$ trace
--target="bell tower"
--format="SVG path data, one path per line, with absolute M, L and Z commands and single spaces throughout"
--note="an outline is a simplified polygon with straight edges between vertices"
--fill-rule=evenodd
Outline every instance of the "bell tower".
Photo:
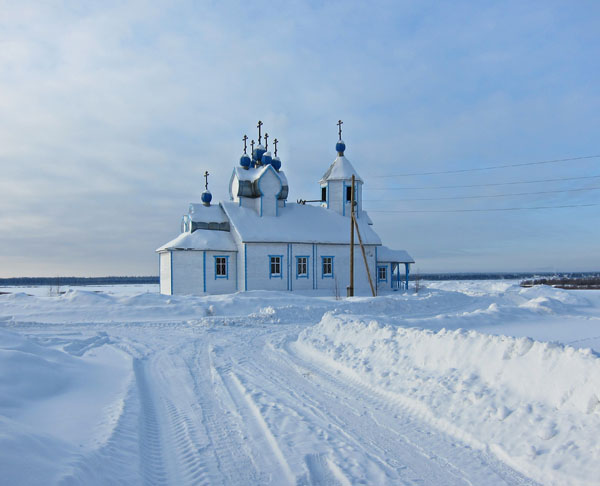
M 362 209 L 362 189 L 363 181 L 345 155 L 346 146 L 341 136 L 343 123 L 340 119 L 337 124 L 338 126 L 338 140 L 336 144 L 336 148 L 337 156 L 327 171 L 320 180 L 322 205 L 344 216 L 350 216 L 351 210 L 350 203 L 351 205 L 352 176 L 355 175 L 355 188 L 356 212 L 358 218 Z

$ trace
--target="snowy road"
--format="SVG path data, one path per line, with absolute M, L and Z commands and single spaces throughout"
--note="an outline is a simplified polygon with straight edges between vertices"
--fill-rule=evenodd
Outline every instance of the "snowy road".
M 134 378 L 125 400 L 120 418 L 104 446 L 88 455 L 82 453 L 71 465 L 71 471 L 61 479 L 60 484 L 88 484 L 112 482 L 154 484 L 302 485 L 393 484 L 420 485 L 487 485 L 534 484 L 490 456 L 474 450 L 444 435 L 413 416 L 399 404 L 332 370 L 319 367 L 295 350 L 294 342 L 303 325 L 286 324 L 257 326 L 250 322 L 206 318 L 200 324 L 167 323 L 114 325 L 86 323 L 79 328 L 70 325 L 69 332 L 78 337 L 106 333 L 112 345 L 133 356 Z M 66 339 L 64 327 L 30 324 L 24 330 L 27 336 L 47 339 L 56 332 Z

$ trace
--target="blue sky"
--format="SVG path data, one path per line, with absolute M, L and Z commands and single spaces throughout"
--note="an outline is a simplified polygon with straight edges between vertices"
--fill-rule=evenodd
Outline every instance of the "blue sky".
M 525 211 L 381 213 L 377 210 L 422 211 L 600 204 L 600 178 L 500 186 L 483 184 L 600 175 L 600 158 L 484 171 L 403 177 L 389 175 L 485 167 L 600 154 L 600 3 L 596 2 L 112 2 L 0 2 L 0 276 L 157 274 L 156 248 L 178 234 L 180 219 L 189 202 L 199 201 L 205 169 L 211 173 L 210 187 L 216 200 L 226 199 L 228 178 L 241 153 L 243 133 L 256 138 L 256 121 L 261 118 L 268 133 L 279 140 L 280 155 L 290 183 L 290 200 L 319 198 L 318 180 L 335 157 L 336 121 L 343 119 L 346 154 L 365 181 L 364 196 L 376 228 L 388 246 L 406 249 L 415 257 L 420 272 L 469 271 L 600 270 L 600 206 Z M 472 199 L 411 200 L 569 190 L 579 191 Z M 430 188 L 449 185 L 481 185 L 473 188 Z

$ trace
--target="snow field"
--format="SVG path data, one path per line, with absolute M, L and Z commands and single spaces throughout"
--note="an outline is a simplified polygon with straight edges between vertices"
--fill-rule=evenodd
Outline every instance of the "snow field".
M 417 294 L 394 293 L 374 298 L 335 299 L 331 296 L 300 295 L 283 292 L 253 292 L 216 296 L 167 296 L 119 286 L 91 290 L 71 289 L 59 296 L 20 288 L 0 299 L 0 484 L 153 484 L 310 485 L 314 484 L 441 485 L 517 485 L 549 484 L 598 485 L 600 422 L 598 351 L 600 347 L 600 291 L 562 291 L 549 288 L 521 289 L 512 282 L 435 282 Z

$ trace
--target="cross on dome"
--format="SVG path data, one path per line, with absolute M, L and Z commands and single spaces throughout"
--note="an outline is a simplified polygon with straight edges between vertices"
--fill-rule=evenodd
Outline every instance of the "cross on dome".
M 261 142 L 261 128 L 263 124 L 263 122 L 259 120 L 257 125 L 259 137 L 258 135 L 258 143 L 260 146 Z
M 204 178 L 205 176 L 205 189 L 208 190 L 208 178 L 209 174 L 208 171 L 205 171 Z
M 342 132 L 342 127 L 340 126 L 344 123 L 343 122 L 342 120 L 339 120 L 337 124 L 338 128 L 339 138 L 340 142 L 342 140 L 341 136 Z
M 244 135 L 242 140 L 244 141 L 244 154 L 248 153 L 247 152 L 247 140 L 248 138 L 246 134 Z
M 264 137 L 265 139 L 265 150 L 269 149 L 268 148 L 268 137 L 269 137 L 268 133 L 265 133 Z
M 275 138 L 273 142 L 274 146 L 274 155 L 277 156 L 277 146 L 278 140 Z

